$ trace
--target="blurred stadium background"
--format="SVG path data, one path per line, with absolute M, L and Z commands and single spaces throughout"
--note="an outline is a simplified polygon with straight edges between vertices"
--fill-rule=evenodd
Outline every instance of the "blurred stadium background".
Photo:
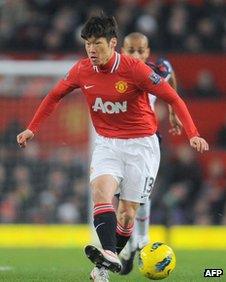
M 83 43 L 80 38 L 81 27 L 88 17 L 99 13 L 103 10 L 116 16 L 120 30 L 118 52 L 123 38 L 128 32 L 139 31 L 147 35 L 150 40 L 153 61 L 158 56 L 163 55 L 171 61 L 176 73 L 180 94 L 185 100 L 202 136 L 210 143 L 210 152 L 200 155 L 190 149 L 185 134 L 180 137 L 173 137 L 168 134 L 169 125 L 166 107 L 160 102 L 157 107 L 160 129 L 163 138 L 162 147 L 162 162 L 153 197 L 151 220 L 153 240 L 169 242 L 174 248 L 183 248 L 226 249 L 226 65 L 226 4 L 224 0 L 94 0 L 90 1 L 86 0 L 0 0 L 0 193 L 0 247 L 33 247 L 37 246 L 54 247 L 68 247 L 81 246 L 91 240 L 92 234 L 89 227 L 90 207 L 88 175 L 90 154 L 90 131 L 89 118 L 84 100 L 78 91 L 66 97 L 57 110 L 44 124 L 38 134 L 25 150 L 19 149 L 16 143 L 16 135 L 25 128 L 42 98 L 60 77 L 64 76 L 74 61 L 84 55 Z

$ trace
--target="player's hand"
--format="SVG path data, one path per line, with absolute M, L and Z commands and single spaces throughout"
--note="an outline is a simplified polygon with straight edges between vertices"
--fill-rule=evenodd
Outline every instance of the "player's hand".
M 17 136 L 17 142 L 21 148 L 25 148 L 27 144 L 27 141 L 32 139 L 34 137 L 34 133 L 31 130 L 27 129 L 25 130 L 19 134 Z
M 169 120 L 171 127 L 169 130 L 169 134 L 170 133 L 174 135 L 181 135 L 183 126 L 181 122 L 175 113 L 171 112 L 169 114 Z
M 198 151 L 198 152 L 203 153 L 204 151 L 208 151 L 209 150 L 209 146 L 205 139 L 201 138 L 202 137 L 194 136 L 196 137 L 192 137 L 190 140 L 190 143 L 191 147 L 192 147 Z

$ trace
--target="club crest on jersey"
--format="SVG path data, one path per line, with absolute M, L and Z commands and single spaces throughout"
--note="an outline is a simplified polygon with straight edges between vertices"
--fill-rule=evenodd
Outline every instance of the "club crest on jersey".
M 149 77 L 149 78 L 153 83 L 154 84 L 156 85 L 159 84 L 160 80 L 161 82 L 161 78 L 157 73 L 153 72 Z
M 127 82 L 123 81 L 119 81 L 115 83 L 115 89 L 120 93 L 122 93 L 126 92 L 126 91 L 128 87 Z

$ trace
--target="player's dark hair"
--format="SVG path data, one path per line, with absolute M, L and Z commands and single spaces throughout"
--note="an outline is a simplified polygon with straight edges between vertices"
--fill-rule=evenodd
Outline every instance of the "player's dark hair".
M 118 29 L 116 21 L 114 17 L 107 16 L 103 14 L 100 16 L 94 16 L 88 19 L 81 31 L 81 36 L 83 39 L 87 39 L 92 37 L 96 38 L 105 37 L 109 42 L 111 38 L 118 37 Z

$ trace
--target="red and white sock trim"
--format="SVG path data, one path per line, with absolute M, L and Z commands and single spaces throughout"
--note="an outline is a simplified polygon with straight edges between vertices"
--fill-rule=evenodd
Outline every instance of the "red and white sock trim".
M 126 237 L 130 237 L 133 231 L 134 224 L 132 224 L 132 225 L 128 227 L 123 227 L 118 221 L 117 224 L 116 233 L 122 236 Z
M 93 212 L 94 216 L 96 215 L 105 213 L 110 212 L 115 212 L 113 205 L 110 203 L 98 203 L 100 204 L 96 204 L 94 207 Z

